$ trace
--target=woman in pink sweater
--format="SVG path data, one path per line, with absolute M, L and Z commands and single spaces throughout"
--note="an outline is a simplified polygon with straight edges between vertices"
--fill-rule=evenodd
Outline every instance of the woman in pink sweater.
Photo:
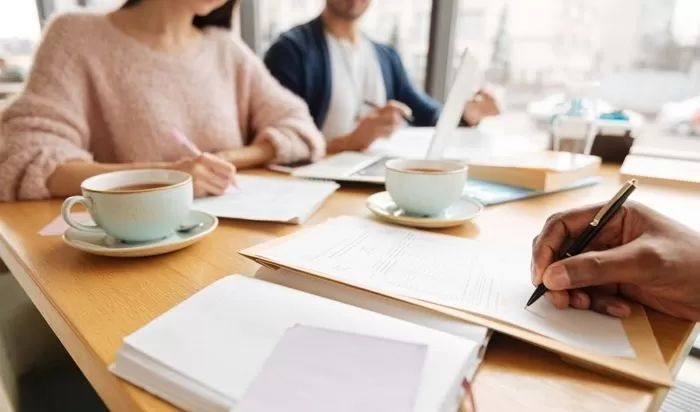
M 194 175 L 196 196 L 219 194 L 233 181 L 235 169 L 303 160 L 315 160 L 325 153 L 324 141 L 309 115 L 306 105 L 269 75 L 261 61 L 230 31 L 234 2 L 221 0 L 129 0 L 122 8 L 107 15 L 67 14 L 55 18 L 48 27 L 37 53 L 23 93 L 0 116 L 0 201 L 62 197 L 79 193 L 81 182 L 88 177 L 110 171 L 138 168 L 169 168 L 188 171 Z M 181 131 L 205 154 L 196 158 L 173 138 L 172 130 Z

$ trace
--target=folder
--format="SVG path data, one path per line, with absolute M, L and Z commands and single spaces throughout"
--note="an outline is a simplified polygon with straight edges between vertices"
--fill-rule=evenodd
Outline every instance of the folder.
M 265 250 L 303 235 L 311 227 L 238 252 L 268 268 L 276 270 L 282 268 L 328 280 L 415 305 L 461 320 L 485 327 L 532 344 L 557 354 L 568 361 L 596 371 L 617 375 L 652 388 L 672 386 L 673 380 L 671 373 L 665 362 L 644 309 L 641 305 L 633 304 L 631 316 L 622 320 L 622 324 L 628 339 L 636 354 L 635 358 L 612 356 L 574 346 L 484 314 L 457 309 L 414 298 L 379 290 L 354 282 L 339 280 L 324 273 L 307 270 L 296 265 L 272 259 L 265 256 Z

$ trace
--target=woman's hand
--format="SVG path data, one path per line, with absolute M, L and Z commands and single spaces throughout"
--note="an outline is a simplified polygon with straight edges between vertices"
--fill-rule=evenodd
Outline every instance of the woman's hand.
M 534 239 L 532 270 L 533 284 L 538 285 L 543 282 L 549 290 L 547 296 L 554 306 L 561 309 L 571 306 L 580 309 L 589 309 L 621 318 L 630 314 L 629 300 L 637 301 L 669 315 L 694 321 L 700 321 L 700 234 L 689 229 L 641 205 L 631 203 L 623 208 L 612 218 L 591 243 L 588 250 L 579 255 L 557 261 L 555 256 L 574 238 L 580 235 L 598 211 L 600 206 L 574 210 L 550 217 L 540 235 Z
M 193 176 L 194 196 L 198 198 L 213 195 L 222 195 L 229 187 L 235 183 L 236 168 L 230 163 L 214 155 L 205 153 L 199 156 L 191 158 L 184 158 L 168 166 L 167 168 L 187 172 Z

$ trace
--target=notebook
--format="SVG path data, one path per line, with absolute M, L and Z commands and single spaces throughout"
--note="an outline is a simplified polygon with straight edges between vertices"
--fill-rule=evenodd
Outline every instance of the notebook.
M 286 330 L 247 389 L 235 410 L 239 412 L 269 412 L 274 411 L 297 412 L 387 412 L 413 412 L 427 354 L 427 345 L 302 325 L 296 325 Z
M 600 169 L 601 161 L 600 157 L 564 152 L 543 151 L 515 156 L 495 156 L 469 161 L 469 178 L 519 187 L 542 192 L 552 192 L 562 190 L 583 179 L 597 175 Z
M 507 247 L 508 259 L 503 259 L 504 245 L 491 243 L 388 225 L 373 220 L 347 216 L 341 216 L 260 245 L 241 251 L 243 255 L 271 268 L 284 268 L 396 299 L 492 329 L 529 342 L 559 354 L 573 362 L 622 376 L 651 386 L 669 386 L 672 380 L 643 308 L 635 305 L 631 317 L 621 320 L 588 311 L 568 310 L 558 311 L 544 298 L 525 310 L 523 306 L 534 289 L 530 282 L 530 241 L 524 240 L 522 250 Z
M 493 205 L 547 195 L 564 191 L 579 189 L 600 183 L 601 179 L 600 176 L 591 176 L 573 182 L 567 186 L 554 191 L 546 192 L 504 184 L 472 179 L 468 179 L 463 194 L 477 200 L 485 206 Z
M 655 184 L 679 187 L 694 188 L 700 188 L 700 161 L 637 155 L 628 155 L 620 169 L 620 174 L 622 179 L 636 179 L 641 183 Z
M 116 375 L 185 410 L 202 411 L 236 411 L 236 407 L 287 330 L 298 324 L 418 344 L 427 346 L 427 354 L 415 403 L 415 411 L 455 411 L 461 395 L 460 382 L 477 358 L 479 345 L 467 339 L 282 286 L 241 275 L 231 275 L 223 278 L 208 286 L 125 338 L 110 369 Z
M 271 269 L 263 266 L 255 274 L 256 278 L 361 308 L 437 330 L 467 339 L 479 345 L 478 356 L 466 376 L 469 380 L 473 378 L 484 357 L 492 332 L 488 328 L 458 319 L 404 302 L 364 290 L 355 288 L 325 279 L 320 279 L 302 272 L 296 272 L 284 269 Z
M 304 223 L 339 187 L 338 183 L 330 182 L 284 179 L 246 175 L 237 175 L 237 187 L 231 187 L 222 195 L 194 200 L 193 209 L 208 213 L 221 218 L 225 218 L 298 224 Z

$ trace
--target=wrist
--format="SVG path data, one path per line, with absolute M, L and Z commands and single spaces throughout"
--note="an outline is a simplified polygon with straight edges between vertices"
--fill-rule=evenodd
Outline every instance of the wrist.
M 337 153 L 349 150 L 350 145 L 351 146 L 350 142 L 352 141 L 352 133 L 347 135 L 335 137 L 328 142 L 327 149 L 327 153 L 332 154 Z

